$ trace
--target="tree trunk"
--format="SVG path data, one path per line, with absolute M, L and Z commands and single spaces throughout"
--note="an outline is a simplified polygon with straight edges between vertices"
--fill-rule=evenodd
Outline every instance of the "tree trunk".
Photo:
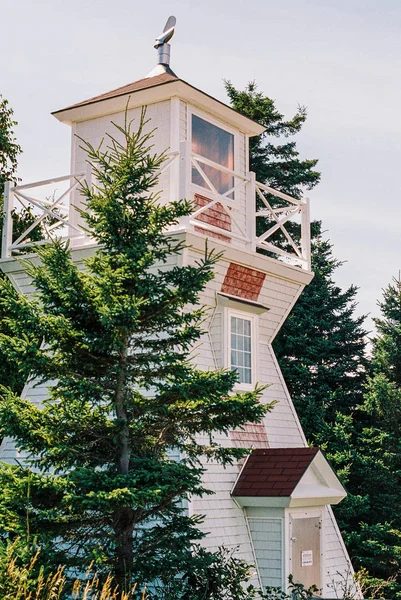
M 119 589 L 119 593 L 128 592 L 132 586 L 133 541 L 134 516 L 136 512 L 130 507 L 122 507 L 115 511 L 113 517 L 113 527 L 116 537 L 116 547 L 115 554 L 116 558 L 115 569 L 115 578 Z M 123 349 L 120 354 L 120 366 L 117 381 L 117 385 L 115 397 L 115 404 L 116 416 L 122 426 L 119 434 L 118 463 L 117 467 L 120 474 L 128 474 L 130 462 L 131 454 L 129 423 L 128 415 L 125 403 L 126 384 L 127 374 L 128 340 L 125 336 Z

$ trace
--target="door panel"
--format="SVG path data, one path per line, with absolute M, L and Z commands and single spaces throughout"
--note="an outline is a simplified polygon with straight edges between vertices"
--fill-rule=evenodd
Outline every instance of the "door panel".
M 304 517 L 300 518 L 291 518 L 292 527 L 291 534 L 291 571 L 294 578 L 294 582 L 301 583 L 306 587 L 316 585 L 320 590 L 321 586 L 321 580 L 320 576 L 321 568 L 321 517 Z

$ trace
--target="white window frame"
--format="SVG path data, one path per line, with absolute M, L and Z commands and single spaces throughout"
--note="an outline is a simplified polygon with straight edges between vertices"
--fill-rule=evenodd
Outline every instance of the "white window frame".
M 233 135 L 234 137 L 234 167 L 233 172 L 237 173 L 239 165 L 239 147 L 240 143 L 239 136 L 240 132 L 225 123 L 210 116 L 211 115 L 195 108 L 188 106 L 187 117 L 187 138 L 189 142 L 190 151 L 192 156 L 192 114 L 223 130 Z M 191 188 L 195 190 L 195 192 L 206 197 L 210 197 L 212 199 L 213 192 L 207 187 L 200 186 L 192 182 L 192 163 L 190 166 L 190 176 L 189 174 Z M 236 198 L 236 192 L 234 192 L 234 198 L 229 198 L 225 197 L 226 200 L 233 202 Z M 234 176 L 234 185 L 236 185 L 236 180 Z
M 258 316 L 250 313 L 245 310 L 243 311 L 228 308 L 224 308 L 224 359 L 225 367 L 231 370 L 231 317 L 236 317 L 241 319 L 250 321 L 251 325 L 251 384 L 238 382 L 234 385 L 234 390 L 243 391 L 253 390 L 258 379 L 257 366 L 258 323 Z

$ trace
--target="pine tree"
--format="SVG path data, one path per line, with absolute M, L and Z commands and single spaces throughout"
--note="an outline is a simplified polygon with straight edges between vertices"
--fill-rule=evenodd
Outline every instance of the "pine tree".
M 82 189 L 87 208 L 81 213 L 93 238 L 99 244 L 82 271 L 74 262 L 69 246 L 59 242 L 37 249 L 41 264 L 24 263 L 39 296 L 33 301 L 12 292 L 9 282 L 1 281 L 0 309 L 8 314 L 9 332 L 0 336 L 0 348 L 7 358 L 28 369 L 37 381 L 56 381 L 49 388 L 49 398 L 41 409 L 15 395 L 11 388 L 0 387 L 0 434 L 13 437 L 20 448 L 32 455 L 31 465 L 1 467 L 0 529 L 4 543 L 11 534 L 21 536 L 23 541 L 39 544 L 48 562 L 81 569 L 93 561 L 100 570 L 113 569 L 120 589 L 151 582 L 164 585 L 152 598 L 196 598 L 201 586 L 203 598 L 250 598 L 252 594 L 240 585 L 250 571 L 243 563 L 223 553 L 209 553 L 200 547 L 199 517 L 186 515 L 182 503 L 191 496 L 210 493 L 202 485 L 203 461 L 212 457 L 224 465 L 244 456 L 244 450 L 222 447 L 213 440 L 213 432 L 226 432 L 247 422 L 259 422 L 270 408 L 259 404 L 260 390 L 239 394 L 231 392 L 237 376 L 231 371 L 200 371 L 191 361 L 191 351 L 201 334 L 204 310 L 198 306 L 199 294 L 210 279 L 219 256 L 206 248 L 204 258 L 194 265 L 162 268 L 170 256 L 182 253 L 183 243 L 164 232 L 193 209 L 187 200 L 161 205 L 154 190 L 158 170 L 166 157 L 152 153 L 151 133 L 145 133 L 143 118 L 137 131 L 133 131 L 131 122 L 117 128 L 118 140 L 111 138 L 106 149 L 86 146 L 98 187 Z M 26 329 L 36 328 L 43 343 L 27 340 Z M 200 434 L 210 437 L 210 444 L 202 445 L 197 440 Z M 172 449 L 183 456 L 179 462 L 169 458 Z

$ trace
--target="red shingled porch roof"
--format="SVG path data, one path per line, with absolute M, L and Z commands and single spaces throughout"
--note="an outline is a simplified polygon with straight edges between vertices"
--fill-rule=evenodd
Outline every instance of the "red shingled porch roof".
M 232 492 L 232 496 L 246 496 L 267 497 L 290 496 L 318 452 L 320 448 L 303 448 L 269 449 L 255 449 L 249 456 L 239 476 Z

